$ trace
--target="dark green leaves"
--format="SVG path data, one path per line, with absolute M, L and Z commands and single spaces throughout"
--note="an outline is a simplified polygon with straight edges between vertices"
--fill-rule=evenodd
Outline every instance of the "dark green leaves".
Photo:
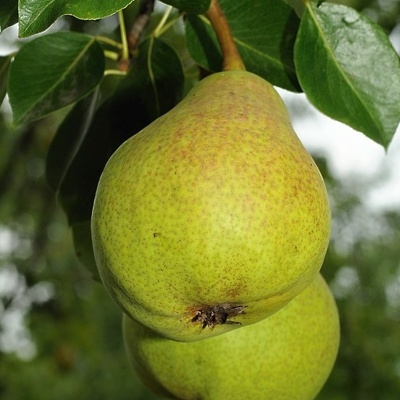
M 399 58 L 382 29 L 363 15 L 348 7 L 328 3 L 297 0 L 242 0 L 238 2 L 220 0 L 221 6 L 229 22 L 234 38 L 248 70 L 261 76 L 275 85 L 293 91 L 304 91 L 312 103 L 328 116 L 345 123 L 385 146 L 389 145 L 400 119 L 400 73 Z M 76 33 L 66 32 L 53 34 L 38 38 L 22 47 L 11 66 L 9 81 L 9 94 L 16 124 L 26 123 L 85 97 L 100 83 L 104 70 L 104 59 L 101 46 L 92 38 Z M 110 2 L 78 0 L 74 2 L 63 0 L 21 0 L 19 4 L 21 33 L 26 36 L 46 28 L 61 15 L 70 14 L 82 19 L 101 18 L 111 14 L 128 5 L 133 0 L 121 0 Z M 167 0 L 166 3 L 187 12 L 186 37 L 187 49 L 196 63 L 202 67 L 213 72 L 221 71 L 222 59 L 219 44 L 207 18 L 194 14 L 203 13 L 208 9 L 210 0 Z M 16 0 L 2 0 L 0 7 L 0 24 L 3 29 L 16 21 Z M 0 101 L 4 95 L 6 75 L 10 58 L 0 58 Z M 152 68 L 159 66 L 158 74 L 168 70 L 161 54 L 158 62 L 152 64 Z M 156 89 L 153 95 L 154 110 L 160 107 Z M 298 14 L 302 17 L 300 30 Z M 165 73 L 165 80 L 170 79 Z
M 163 2 L 172 6 L 182 11 L 184 11 L 188 13 L 196 14 L 200 14 L 205 13 L 208 9 L 210 5 L 210 0 L 194 0 L 196 1 L 190 0 L 164 0 Z
M 0 5 L 0 31 L 1 31 L 14 24 L 18 21 L 18 0 L 1 0 Z
M 389 144 L 400 121 L 400 65 L 399 58 L 382 29 L 365 16 L 348 7 L 325 3 L 318 8 L 308 3 L 303 16 L 295 48 L 296 69 L 301 86 L 309 99 L 317 108 L 331 117 L 347 124 L 385 146 Z
M 51 144 L 48 154 L 46 165 L 46 169 L 47 181 L 53 190 L 57 191 L 61 184 L 67 171 L 73 160 L 83 141 L 94 114 L 98 99 L 98 92 L 97 90 L 77 103 L 75 105 L 65 118 L 59 127 L 56 135 Z
M 103 18 L 113 14 L 129 5 L 134 0 L 115 0 L 111 1 L 97 0 L 76 0 L 72 1 L 66 0 L 19 0 L 19 33 L 21 37 L 26 37 L 40 32 L 46 29 L 57 19 L 63 15 L 71 15 L 84 20 L 93 20 Z
M 76 105 L 72 112 L 61 125 L 49 154 L 47 168 L 49 181 L 59 193 L 59 197 L 70 223 L 82 222 L 90 220 L 92 206 L 98 180 L 107 160 L 122 142 L 146 126 L 156 118 L 170 109 L 182 98 L 184 78 L 179 58 L 173 50 L 162 41 L 151 38 L 140 44 L 138 57 L 134 59 L 129 75 L 121 80 L 115 92 L 99 106 L 93 115 L 87 111 L 91 107 L 85 107 L 84 103 Z M 72 161 L 65 161 L 70 158 L 66 154 L 73 155 Z M 76 150 L 77 142 L 81 142 L 79 149 Z
M 243 0 L 239 2 L 228 0 L 220 0 L 220 4 L 229 22 L 236 44 L 248 70 L 263 77 L 275 85 L 294 91 L 299 91 L 293 59 L 293 47 L 299 23 L 299 19 L 295 13 L 288 5 L 281 1 L 271 0 Z M 218 43 L 214 33 L 208 21 L 202 17 L 190 16 L 187 28 L 187 44 L 189 52 L 198 64 L 207 69 L 215 72 L 221 70 L 222 60 Z
M 38 38 L 24 45 L 17 54 L 10 68 L 9 85 L 9 95 L 14 117 L 14 124 L 25 123 L 42 117 L 55 110 L 79 100 L 95 88 L 101 80 L 104 70 L 104 59 L 102 47 L 91 37 L 77 33 L 67 32 L 59 32 Z

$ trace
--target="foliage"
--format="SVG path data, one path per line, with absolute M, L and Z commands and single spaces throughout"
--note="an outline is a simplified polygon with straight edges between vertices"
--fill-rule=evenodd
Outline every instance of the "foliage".
M 1 0 L 0 5 L 0 30 L 5 31 L 19 20 L 19 36 L 27 38 L 16 53 L 0 57 L 0 104 L 8 92 L 15 126 L 10 127 L 6 107 L 0 115 L 0 238 L 11 237 L 14 244 L 6 251 L 0 250 L 1 272 L 15 277 L 20 289 L 0 288 L 0 397 L 5 400 L 18 398 L 141 399 L 152 397 L 136 381 L 126 361 L 120 338 L 120 314 L 99 283 L 91 249 L 89 226 L 93 198 L 99 176 L 110 155 L 122 142 L 178 103 L 189 88 L 202 76 L 221 69 L 222 57 L 214 32 L 204 14 L 210 0 L 174 0 L 164 1 L 177 9 L 157 8 L 148 24 L 149 12 L 144 10 L 145 0 L 93 1 L 63 1 Z M 288 90 L 305 93 L 314 106 L 331 117 L 351 126 L 385 147 L 389 146 L 400 119 L 400 61 L 387 36 L 397 20 L 399 2 L 393 1 L 392 13 L 383 12 L 372 0 L 352 0 L 350 8 L 345 1 L 317 2 L 294 0 L 220 0 L 247 69 Z M 332 199 L 335 231 L 323 270 L 337 297 L 342 318 L 342 344 L 336 368 L 319 398 L 326 400 L 356 399 L 390 399 L 399 391 L 399 339 L 395 328 L 400 316 L 398 250 L 400 213 L 381 213 L 365 220 L 370 211 L 363 205 L 362 198 L 366 188 L 335 181 L 320 161 Z M 28 328 L 19 332 L 27 343 L 34 343 L 37 348 L 20 354 L 29 358 L 24 362 L 7 348 L 6 321 L 16 315 L 23 315 Z M 102 32 L 101 21 L 90 21 L 116 14 L 119 18 L 120 30 Z M 124 23 L 140 30 L 135 44 L 125 42 L 137 31 L 126 31 Z M 63 32 L 53 25 L 56 20 L 63 21 Z M 353 235 L 343 245 L 343 231 Z M 87 271 L 77 262 L 77 257 L 86 265 Z M 367 15 L 376 16 L 377 25 Z

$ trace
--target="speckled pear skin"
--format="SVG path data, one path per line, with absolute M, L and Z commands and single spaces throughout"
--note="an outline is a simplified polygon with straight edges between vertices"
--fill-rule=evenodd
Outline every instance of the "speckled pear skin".
M 338 311 L 328 286 L 319 274 L 314 281 L 288 304 L 275 314 L 255 324 L 218 336 L 195 342 L 177 342 L 162 337 L 125 316 L 123 318 L 123 332 L 126 350 L 132 366 L 143 383 L 156 393 L 170 399 L 197 400 L 219 400 L 223 399 L 236 400 L 313 400 L 323 386 L 333 367 L 337 355 L 340 333 Z
M 286 108 L 272 85 L 251 72 L 231 71 L 213 74 L 203 80 L 172 110 L 129 139 L 112 155 L 100 179 L 95 199 L 92 218 L 92 236 L 95 256 L 101 278 L 111 295 L 128 315 L 161 334 L 174 340 L 193 341 L 220 334 L 261 320 L 277 311 L 310 284 L 320 269 L 329 241 L 331 220 L 327 193 L 319 171 L 293 130 Z M 224 323 L 206 323 L 198 312 L 217 305 L 243 311 L 226 315 Z

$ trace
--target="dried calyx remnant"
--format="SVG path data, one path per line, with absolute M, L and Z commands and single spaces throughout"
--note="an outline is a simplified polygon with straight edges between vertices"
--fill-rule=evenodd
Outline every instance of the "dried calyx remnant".
M 241 314 L 245 314 L 244 309 L 247 306 L 242 306 L 227 304 L 219 304 L 212 306 L 205 306 L 197 311 L 191 321 L 201 323 L 203 329 L 207 326 L 211 329 L 213 329 L 215 325 L 222 324 L 241 324 L 240 322 L 232 321 L 227 318 L 229 318 Z

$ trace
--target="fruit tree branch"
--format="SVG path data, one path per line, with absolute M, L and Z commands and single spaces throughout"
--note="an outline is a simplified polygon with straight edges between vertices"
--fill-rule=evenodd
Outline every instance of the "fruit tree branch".
M 128 35 L 128 39 L 129 47 L 131 51 L 136 50 L 139 43 L 140 38 L 144 30 L 150 22 L 151 15 L 154 9 L 154 4 L 155 0 L 141 0 L 139 5 L 139 9 Z

